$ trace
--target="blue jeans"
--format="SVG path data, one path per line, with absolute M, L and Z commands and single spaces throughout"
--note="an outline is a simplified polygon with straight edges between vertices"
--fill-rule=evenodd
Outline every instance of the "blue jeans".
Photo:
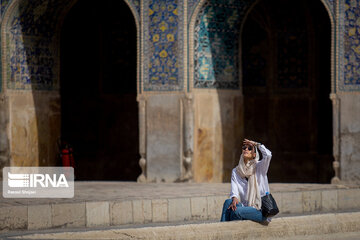
M 232 199 L 227 199 L 224 203 L 221 217 L 221 221 L 245 220 L 251 220 L 257 222 L 262 222 L 266 220 L 266 217 L 263 216 L 260 210 L 258 210 L 252 207 L 246 207 L 241 204 L 241 203 L 236 205 L 236 209 L 234 212 L 231 208 L 229 209 L 228 209 L 231 203 L 232 203 Z

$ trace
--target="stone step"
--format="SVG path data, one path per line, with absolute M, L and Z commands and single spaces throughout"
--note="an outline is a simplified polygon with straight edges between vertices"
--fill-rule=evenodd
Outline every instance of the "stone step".
M 347 213 L 335 213 L 276 218 L 267 226 L 262 225 L 251 221 L 241 221 L 194 224 L 190 224 L 174 226 L 149 227 L 133 228 L 125 228 L 121 229 L 117 228 L 93 230 L 81 230 L 71 231 L 63 229 L 61 232 L 48 232 L 26 233 L 9 234 L 3 237 L 8 240 L 13 239 L 95 239 L 150 239 L 158 240 L 173 239 L 181 240 L 200 239 L 249 239 L 281 239 L 312 239 L 354 239 L 359 239 L 360 235 L 360 212 L 349 212 Z
M 211 184 L 180 183 L 168 184 L 146 184 L 115 182 L 75 182 L 75 197 L 71 199 L 0 199 L 0 232 L 23 229 L 28 230 L 59 228 L 69 228 L 119 226 L 127 224 L 166 223 L 196 221 L 219 220 L 224 200 L 228 197 L 228 192 L 231 185 L 227 183 Z M 291 214 L 325 213 L 350 209 L 360 209 L 360 188 L 356 186 L 321 184 L 270 184 L 271 191 L 278 204 L 280 211 L 280 216 Z

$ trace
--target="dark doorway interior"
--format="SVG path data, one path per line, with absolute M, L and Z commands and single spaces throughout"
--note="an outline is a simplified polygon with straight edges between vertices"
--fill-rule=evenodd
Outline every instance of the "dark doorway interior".
M 133 16 L 125 2 L 117 0 L 98 1 L 92 0 L 79 0 L 66 16 L 61 33 L 61 101 L 62 107 L 61 126 L 62 140 L 66 141 L 73 146 L 75 159 L 75 174 L 77 180 L 118 180 L 135 181 L 141 171 L 138 165 L 138 109 L 136 99 L 137 90 L 136 81 L 136 28 Z
M 330 70 L 331 29 L 329 16 L 320 0 L 315 1 L 311 0 L 276 0 L 270 1 L 260 0 L 250 12 L 244 26 L 242 36 L 243 89 L 245 108 L 245 137 L 263 141 L 273 153 L 273 158 L 269 172 L 269 181 L 274 182 L 309 182 L 328 183 L 333 175 L 332 166 L 332 109 L 329 95 L 331 91 Z

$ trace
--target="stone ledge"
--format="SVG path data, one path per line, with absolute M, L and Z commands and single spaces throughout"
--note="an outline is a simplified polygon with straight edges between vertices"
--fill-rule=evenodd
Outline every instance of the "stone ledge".
M 158 196 L 152 199 L 145 199 L 141 200 L 129 198 L 125 200 L 115 200 L 111 199 L 103 201 L 92 201 L 43 204 L 39 205 L 29 205 L 0 207 L 0 232 L 23 229 L 44 229 L 59 228 L 90 227 L 117 226 L 127 224 L 135 224 L 158 223 L 192 221 L 219 220 L 223 203 L 228 196 L 221 194 L 187 198 L 187 197 L 162 198 Z M 280 211 L 280 217 L 289 214 L 303 214 L 322 213 L 347 210 L 352 209 L 360 209 L 360 188 L 352 188 L 348 189 L 322 189 L 309 191 L 308 189 L 296 192 L 272 192 L 278 204 Z
M 81 231 L 71 232 L 35 234 L 26 235 L 26 239 L 120 239 L 146 239 L 150 240 L 181 239 L 185 240 L 190 239 L 249 239 L 292 239 L 295 237 L 318 236 L 322 236 L 326 234 L 333 234 L 357 232 L 360 232 L 360 212 L 355 212 L 351 213 L 336 213 L 291 217 L 286 217 L 274 219 L 267 227 L 251 221 L 238 221 L 218 223 L 193 224 L 174 226 L 153 227 L 118 229 L 90 231 Z

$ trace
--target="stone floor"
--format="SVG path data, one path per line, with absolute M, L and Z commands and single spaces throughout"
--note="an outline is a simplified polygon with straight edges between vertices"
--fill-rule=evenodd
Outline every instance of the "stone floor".
M 1 194 L 0 201 L 0 207 L 10 206 L 27 205 L 51 204 L 56 203 L 74 203 L 88 201 L 130 200 L 147 199 L 161 199 L 176 198 L 213 196 L 224 195 L 228 195 L 230 190 L 230 183 L 151 183 L 121 182 L 85 182 L 77 181 L 75 184 L 75 194 L 74 198 L 66 199 L 68 198 L 59 199 L 55 198 L 25 199 L 5 199 Z M 313 191 L 318 190 L 352 189 L 359 188 L 355 185 L 343 185 L 321 184 L 307 184 L 275 183 L 271 183 L 270 188 L 272 193 L 287 192 Z M 2 184 L 0 190 L 2 193 Z
M 276 218 L 267 226 L 262 225 L 251 221 L 242 221 L 186 224 L 163 226 L 141 227 L 136 227 L 128 226 L 124 228 L 117 228 L 79 229 L 73 230 L 59 229 L 51 230 L 15 232 L 4 234 L 2 239 L 8 240 L 15 239 L 57 239 L 61 240 L 70 239 L 117 239 L 121 240 L 136 239 L 162 240 L 173 239 L 181 239 L 185 240 L 196 239 L 261 239 L 277 239 L 312 240 L 316 239 L 320 240 L 336 240 L 340 239 L 353 240 L 358 240 L 360 236 L 360 222 L 357 220 L 360 216 L 360 212 L 350 212 L 346 213 L 340 213 L 320 214 L 290 217 Z

